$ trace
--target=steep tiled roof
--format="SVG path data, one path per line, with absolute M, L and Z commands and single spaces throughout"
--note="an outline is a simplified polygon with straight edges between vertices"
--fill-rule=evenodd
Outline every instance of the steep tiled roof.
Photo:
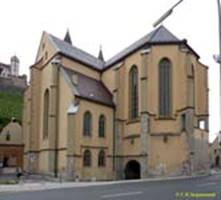
M 52 40 L 54 45 L 55 45 L 59 52 L 63 53 L 63 54 L 76 60 L 82 62 L 87 65 L 91 66 L 91 67 L 96 69 L 99 70 L 103 69 L 104 63 L 105 62 L 103 62 L 94 56 L 70 44 L 52 35 L 49 35 Z
M 108 106 L 114 106 L 113 99 L 112 101 L 113 97 L 112 95 L 102 82 L 89 77 L 71 70 L 66 68 L 63 69 L 67 72 L 67 73 L 73 85 L 74 85 L 74 83 L 72 79 L 73 74 L 77 74 L 77 83 L 75 86 L 77 90 L 78 95 L 77 93 L 76 95 L 86 99 L 89 100 L 94 101 L 98 103 L 104 104 Z
M 160 27 L 154 30 L 137 41 L 119 53 L 114 56 L 105 63 L 105 62 L 100 59 L 95 57 L 96 56 L 91 55 L 84 51 L 54 36 L 49 34 L 50 37 L 53 43 L 59 52 L 65 55 L 85 64 L 97 70 L 101 70 L 106 68 L 114 64 L 133 52 L 147 44 L 168 43 L 174 43 L 183 41 L 181 40 L 180 40 L 175 36 L 168 30 L 163 26 L 160 26 Z
M 106 62 L 105 66 L 107 67 L 115 63 L 123 58 L 134 51 L 140 48 L 146 44 L 151 43 L 164 43 L 175 42 L 179 42 L 181 41 L 168 30 L 163 26 L 160 26 L 160 27 L 151 32 L 140 39 L 113 57 Z

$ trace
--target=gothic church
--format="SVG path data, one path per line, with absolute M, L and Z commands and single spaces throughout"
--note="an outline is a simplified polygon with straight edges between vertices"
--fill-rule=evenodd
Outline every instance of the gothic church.
M 104 60 L 102 50 L 96 57 L 76 47 L 72 42 L 69 31 L 63 40 L 58 38 L 46 32 L 43 32 L 35 62 L 31 67 L 30 86 L 25 90 L 23 120 L 23 132 L 25 140 L 24 165 L 26 171 L 33 173 L 39 173 L 51 176 L 61 175 L 67 179 L 74 180 L 109 180 L 142 178 L 156 176 L 168 176 L 193 174 L 208 170 L 209 165 L 208 154 L 208 67 L 199 61 L 200 57 L 186 41 L 179 39 L 162 25 L 132 44 L 108 60 Z

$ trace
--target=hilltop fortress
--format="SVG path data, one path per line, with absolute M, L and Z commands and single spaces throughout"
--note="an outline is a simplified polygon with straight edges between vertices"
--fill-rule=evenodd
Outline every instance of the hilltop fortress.
M 24 91 L 27 85 L 27 76 L 25 75 L 19 76 L 19 74 L 20 62 L 17 56 L 12 56 L 10 60 L 10 64 L 0 63 L 0 91 L 5 91 L 20 92 Z

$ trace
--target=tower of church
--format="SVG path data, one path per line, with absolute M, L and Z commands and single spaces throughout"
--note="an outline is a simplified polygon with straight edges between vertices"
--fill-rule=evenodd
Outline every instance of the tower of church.
M 17 56 L 15 55 L 11 57 L 10 64 L 10 74 L 13 76 L 18 76 L 19 74 L 19 64 L 20 62 Z

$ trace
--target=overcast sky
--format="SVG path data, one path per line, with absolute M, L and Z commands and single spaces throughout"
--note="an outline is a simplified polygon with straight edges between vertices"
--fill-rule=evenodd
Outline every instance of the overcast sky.
M 6 1 L 1 1 L 1 6 L 0 19 L 1 23 L 0 44 L 0 62 L 9 63 L 10 57 L 15 54 L 19 57 L 21 64 L 20 74 L 29 74 L 29 66 L 33 64 L 41 36 L 43 30 L 63 39 L 67 28 L 69 28 L 74 45 L 94 55 L 98 54 L 100 44 L 102 44 L 105 59 L 109 58 L 133 42 L 152 30 L 152 24 L 171 6 L 179 0 L 30 0 L 8 0 Z M 219 67 L 213 60 L 212 55 L 217 54 L 219 49 L 218 41 L 218 27 L 217 0 L 186 0 L 174 10 L 174 12 L 163 24 L 180 39 L 186 38 L 195 51 L 201 56 L 201 62 L 209 66 L 210 107 L 210 141 L 214 137 L 215 133 L 219 131 Z

